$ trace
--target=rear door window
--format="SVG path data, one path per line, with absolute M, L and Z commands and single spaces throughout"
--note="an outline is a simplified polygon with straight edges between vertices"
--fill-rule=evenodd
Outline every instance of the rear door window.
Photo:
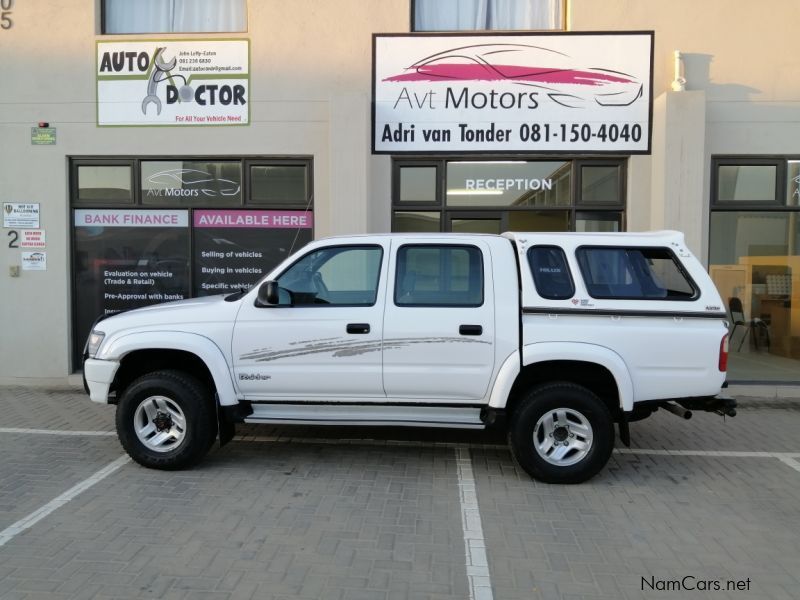
M 398 248 L 395 290 L 395 305 L 400 306 L 431 306 L 476 307 L 483 305 L 483 267 L 482 254 L 478 247 L 462 245 L 406 245 Z
M 580 269 L 589 294 L 594 298 L 601 299 L 687 300 L 695 300 L 698 296 L 698 289 L 688 274 L 671 251 L 667 248 L 584 247 L 577 248 L 576 253 Z
M 529 265 L 537 292 L 542 298 L 554 300 L 568 299 L 574 296 L 575 290 L 574 285 L 564 251 L 560 247 L 552 246 L 535 246 L 530 248 L 527 254 Z

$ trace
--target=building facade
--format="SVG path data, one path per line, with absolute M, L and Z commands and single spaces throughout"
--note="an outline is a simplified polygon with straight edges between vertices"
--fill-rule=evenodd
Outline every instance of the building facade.
M 722 0 L 654 2 L 571 0 L 339 0 L 133 1 L 127 0 L 0 0 L 0 200 L 4 205 L 0 379 L 59 379 L 80 369 L 80 350 L 93 320 L 101 313 L 150 303 L 224 292 L 250 284 L 310 239 L 339 234 L 397 231 L 595 231 L 673 229 L 684 231 L 689 247 L 707 264 L 732 317 L 731 380 L 797 382 L 800 378 L 800 61 L 795 32 L 800 21 L 790 0 L 774 0 L 766 5 Z M 572 148 L 479 144 L 476 150 L 391 146 L 395 129 L 373 131 L 374 95 L 382 89 L 374 74 L 394 50 L 381 50 L 379 40 L 400 39 L 421 56 L 428 42 L 455 31 L 490 34 L 469 45 L 517 43 L 533 31 L 566 32 L 558 41 L 590 32 L 599 57 L 624 60 L 611 42 L 637 35 L 651 43 L 636 101 L 650 103 L 636 146 L 597 146 L 598 129 L 590 130 L 592 143 Z M 408 93 L 403 101 L 420 109 L 433 98 Z M 500 120 L 511 105 L 490 105 L 479 108 Z M 570 102 L 600 103 L 589 96 L 559 101 L 566 111 Z M 583 63 L 582 77 L 607 65 Z M 474 65 L 486 56 L 468 55 Z

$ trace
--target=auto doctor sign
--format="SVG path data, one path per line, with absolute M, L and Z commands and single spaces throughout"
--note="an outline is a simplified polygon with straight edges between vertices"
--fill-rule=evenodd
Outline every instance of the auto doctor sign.
M 96 61 L 97 93 L 97 119 L 100 126 L 145 126 L 162 125 L 197 126 L 247 125 L 249 121 L 249 40 L 139 40 L 128 42 L 98 42 Z
M 649 153 L 650 147 L 652 88 L 653 32 L 593 33 L 479 34 L 472 35 L 378 34 L 373 37 L 373 153 L 381 154 L 454 152 L 463 153 Z

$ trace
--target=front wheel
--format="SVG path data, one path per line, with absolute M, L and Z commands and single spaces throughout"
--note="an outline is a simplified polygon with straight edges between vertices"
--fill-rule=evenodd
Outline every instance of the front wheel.
M 117 434 L 123 447 L 133 460 L 146 467 L 168 470 L 186 468 L 198 462 L 214 443 L 215 429 L 209 390 L 197 379 L 183 372 L 165 370 L 147 374 L 135 380 L 124 392 L 117 406 L 116 417 Z
M 544 384 L 532 390 L 521 402 L 513 414 L 508 433 L 510 447 L 517 463 L 533 478 L 548 483 L 581 483 L 591 478 L 605 466 L 613 449 L 614 439 L 613 421 L 605 403 L 589 390 L 581 386 L 565 382 Z

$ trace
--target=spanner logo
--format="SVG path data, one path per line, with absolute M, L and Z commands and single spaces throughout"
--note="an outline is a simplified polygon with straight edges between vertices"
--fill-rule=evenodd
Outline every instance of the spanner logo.
M 167 47 L 158 47 L 155 52 L 153 59 L 153 66 L 148 81 L 147 90 L 147 94 L 142 102 L 142 113 L 147 116 L 147 106 L 155 103 L 157 116 L 161 114 L 162 104 L 161 100 L 157 95 L 157 91 L 159 83 L 165 80 L 170 80 L 171 83 L 174 78 L 179 78 L 183 80 L 184 84 L 179 91 L 179 96 L 182 101 L 191 102 L 194 94 L 192 87 L 187 84 L 186 78 L 181 75 L 174 75 L 170 72 L 175 68 L 178 60 L 174 57 L 168 62 L 162 61 L 162 54 Z

